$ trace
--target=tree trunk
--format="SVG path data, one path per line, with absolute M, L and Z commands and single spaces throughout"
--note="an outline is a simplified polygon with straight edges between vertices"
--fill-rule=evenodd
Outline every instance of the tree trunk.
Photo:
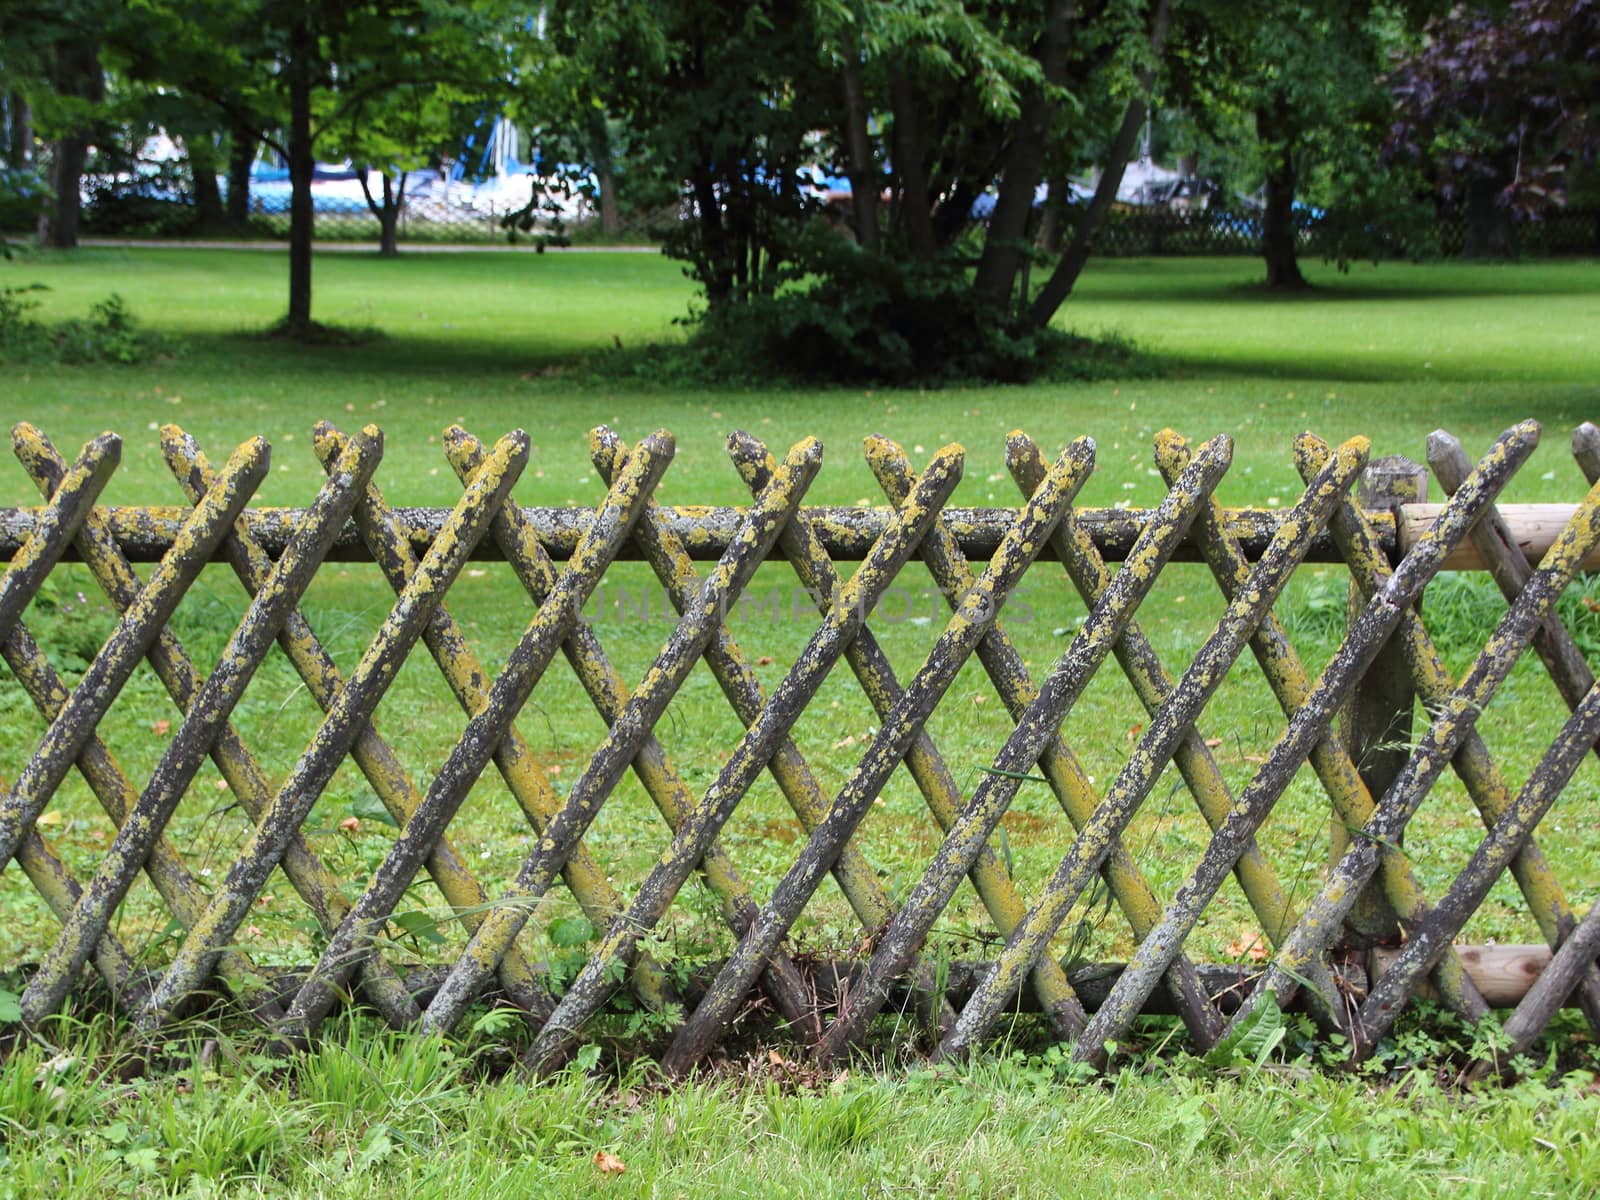
M 80 124 L 56 139 L 54 146 L 51 180 L 54 198 L 50 207 L 40 219 L 39 239 L 42 244 L 63 249 L 76 247 L 81 219 L 81 183 L 89 145 L 89 128 Z M 104 96 L 104 79 L 98 56 L 98 44 L 92 40 L 65 43 L 57 48 L 54 75 L 55 88 L 63 95 L 97 103 Z
M 380 257 L 398 257 L 398 229 L 399 205 L 391 207 L 386 203 L 384 210 L 380 215 Z M 387 180 L 385 190 L 388 191 Z
M 1006 154 L 999 191 L 973 284 L 975 292 L 997 303 L 1007 304 L 1019 271 L 1029 252 L 1025 239 L 1038 186 L 1043 180 L 1045 157 L 1055 108 L 1048 90 L 1060 82 L 1064 73 L 1073 22 L 1077 7 L 1076 0 L 1057 0 L 1049 7 L 1038 53 L 1043 81 L 1025 93 L 1013 141 Z
M 249 188 L 251 167 L 254 160 L 257 139 L 253 132 L 237 124 L 230 131 L 230 149 L 226 209 L 228 226 L 236 230 L 243 230 L 247 226 L 250 212 Z
M 589 119 L 589 135 L 597 185 L 601 233 L 608 238 L 617 237 L 621 230 L 620 214 L 615 190 L 616 186 L 610 131 L 605 113 L 596 108 Z
M 305 16 L 296 19 L 290 31 L 288 72 L 289 118 L 288 152 L 291 188 L 289 242 L 289 305 L 285 323 L 286 331 L 292 335 L 308 331 L 312 325 L 312 255 L 314 231 L 314 208 L 311 188 L 315 165 L 311 118 L 312 80 L 314 41 Z
M 359 182 L 369 209 L 379 221 L 380 231 L 380 255 L 386 257 L 398 256 L 398 220 L 402 208 L 406 176 L 404 171 L 400 172 L 400 184 L 397 192 L 387 171 L 380 172 L 382 183 L 382 199 L 381 203 L 374 198 L 366 180 L 371 168 L 365 165 L 358 165 L 356 169 Z
M 1265 205 L 1262 217 L 1262 251 L 1265 262 L 1268 288 L 1278 290 L 1302 290 L 1309 286 L 1297 264 L 1297 232 L 1293 209 L 1297 178 L 1294 162 L 1294 141 L 1285 120 L 1282 103 L 1276 102 L 1256 112 L 1257 133 L 1266 165 Z
M 596 167 L 601 232 L 607 239 L 619 237 L 621 231 L 620 211 L 617 203 L 615 174 L 608 159 Z
M 1089 257 L 1094 240 L 1110 212 L 1127 165 L 1139 137 L 1147 111 L 1146 97 L 1154 81 L 1152 71 L 1140 71 L 1136 80 L 1138 90 L 1127 106 L 1122 123 L 1108 150 L 1106 163 L 1091 203 L 1077 223 L 1066 251 L 1029 311 L 1029 322 L 1035 328 L 1045 327 L 1070 294 Z M 1153 58 L 1160 58 L 1170 24 L 1172 0 L 1159 0 L 1152 22 L 1150 41 Z
M 1036 245 L 1046 255 L 1054 256 L 1061 253 L 1071 199 L 1071 182 L 1064 176 L 1050 182 L 1047 201 L 1041 219 Z
M 217 178 L 218 157 L 216 148 L 209 135 L 197 134 L 183 140 L 188 154 L 196 212 L 196 224 L 199 231 L 206 233 L 215 233 L 226 227 L 227 219 Z
M 734 277 L 727 245 L 727 233 L 722 219 L 721 206 L 710 170 L 702 165 L 692 175 L 692 184 L 700 230 L 701 281 L 705 287 L 709 307 L 715 311 L 731 300 L 734 290 Z
M 845 103 L 847 147 L 849 158 L 848 172 L 852 190 L 852 209 L 857 240 L 864 250 L 875 253 L 880 243 L 878 214 L 880 182 L 869 136 L 867 103 L 854 44 L 847 43 L 844 49 L 844 64 L 841 70 L 841 80 Z
M 927 172 L 925 143 L 917 88 L 903 69 L 892 69 L 890 82 L 893 117 L 894 166 L 900 182 L 900 215 L 910 253 L 918 259 L 931 260 L 937 252 L 937 242 L 932 219 L 932 196 Z
M 1501 188 L 1494 178 L 1474 179 L 1468 186 L 1466 194 L 1466 231 L 1463 257 L 1471 258 L 1515 259 L 1519 254 L 1519 242 L 1511 208 L 1500 202 Z
M 13 92 L 9 98 L 8 163 L 15 168 L 22 168 L 31 165 L 33 158 L 33 135 L 31 106 L 20 93 Z

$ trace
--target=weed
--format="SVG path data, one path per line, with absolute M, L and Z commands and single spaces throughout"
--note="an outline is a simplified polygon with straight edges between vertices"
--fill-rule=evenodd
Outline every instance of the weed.
M 30 364 L 55 363 L 74 365 L 102 363 L 132 366 L 170 350 L 168 340 L 139 329 L 138 322 L 122 296 L 116 293 L 92 304 L 87 318 L 46 323 L 36 316 L 43 304 L 29 293 L 50 290 L 40 283 L 0 289 L 0 361 Z

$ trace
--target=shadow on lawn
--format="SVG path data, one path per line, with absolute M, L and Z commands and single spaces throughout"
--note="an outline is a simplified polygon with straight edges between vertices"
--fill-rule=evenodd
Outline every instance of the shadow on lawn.
M 1485 355 L 1468 352 L 1459 355 L 1441 352 L 1425 360 L 1418 354 L 1388 347 L 1373 351 L 1358 351 L 1346 347 L 1323 351 L 1296 342 L 1277 352 L 1270 348 L 1243 350 L 1232 348 L 1212 356 L 1191 350 L 1164 350 L 1158 345 L 1145 347 L 1147 360 L 1160 378 L 1313 380 L 1344 384 L 1405 385 L 1449 385 L 1453 388 L 1515 384 L 1571 384 L 1575 394 L 1584 386 L 1574 380 L 1570 363 L 1559 359 L 1537 367 L 1486 360 Z
M 460 381 L 487 376 L 538 378 L 571 373 L 593 347 L 572 342 L 541 341 L 535 337 L 520 339 L 462 339 L 404 332 L 394 333 L 378 328 L 357 330 L 360 336 L 349 339 L 333 337 L 310 343 L 263 335 L 263 330 L 246 330 L 232 333 L 190 332 L 182 336 L 186 359 L 226 361 L 231 371 L 269 370 L 278 378 L 300 374 L 349 378 L 409 376 L 421 379 L 450 378 Z
M 1129 263 L 1101 260 L 1079 291 L 1085 301 L 1115 303 L 1198 303 L 1257 306 L 1434 301 L 1516 299 L 1600 294 L 1600 261 L 1576 259 L 1544 264 L 1558 269 L 1529 272 L 1527 263 L 1436 264 L 1426 285 L 1408 281 L 1399 269 L 1387 274 L 1382 268 L 1357 268 L 1358 273 L 1315 278 L 1309 288 L 1285 291 L 1269 289 L 1261 279 L 1202 273 L 1176 278 L 1158 268 L 1170 260 Z M 1070 299 L 1062 312 L 1070 315 Z

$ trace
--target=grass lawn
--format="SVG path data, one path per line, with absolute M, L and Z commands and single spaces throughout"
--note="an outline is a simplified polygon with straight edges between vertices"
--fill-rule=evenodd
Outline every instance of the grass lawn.
M 104 495 L 109 503 L 182 503 L 156 446 L 161 422 L 180 422 L 216 457 L 255 432 L 271 439 L 275 463 L 260 504 L 304 504 L 321 478 L 308 438 L 314 420 L 381 424 L 387 439 L 380 479 L 392 504 L 451 504 L 460 492 L 436 442 L 453 420 L 488 438 L 521 425 L 536 447 L 516 494 L 523 504 L 594 504 L 604 491 L 586 457 L 585 431 L 604 420 L 629 438 L 667 427 L 679 448 L 661 496 L 673 503 L 735 503 L 747 497 L 721 450 L 728 431 L 745 427 L 778 449 L 813 434 L 828 448 L 811 499 L 845 504 L 880 497 L 857 449 L 864 433 L 889 433 L 919 460 L 951 440 L 968 449 L 957 504 L 1013 503 L 1003 435 L 1022 427 L 1051 451 L 1083 432 L 1097 438 L 1099 468 L 1079 502 L 1153 504 L 1163 492 L 1150 463 L 1150 435 L 1170 425 L 1196 440 L 1226 431 L 1237 440 L 1223 503 L 1289 505 L 1300 490 L 1288 452 L 1295 432 L 1372 435 L 1375 453 L 1422 454 L 1425 433 L 1442 424 L 1474 450 L 1521 416 L 1544 421 L 1547 440 L 1507 493 L 1507 500 L 1576 500 L 1583 480 L 1565 453 L 1569 428 L 1594 414 L 1600 371 L 1600 274 L 1594 263 L 1310 269 L 1316 291 L 1284 300 L 1252 287 L 1260 268 L 1247 259 L 1098 262 L 1062 315 L 1076 331 L 1131 337 L 1156 365 L 1152 378 L 1018 388 L 727 391 L 598 378 L 578 362 L 587 351 L 672 337 L 692 292 L 675 265 L 650 254 L 320 256 L 316 265 L 318 318 L 384 332 L 362 347 L 303 349 L 248 336 L 280 314 L 287 264 L 276 252 L 100 249 L 0 264 L 0 286 L 42 281 L 46 316 L 76 316 L 113 290 L 177 352 L 145 367 L 8 367 L 0 416 L 37 423 L 68 453 L 102 427 L 125 435 L 123 467 Z M 549 1091 L 479 1086 L 472 1034 L 425 1083 L 378 1086 L 380 1112 L 333 1094 L 338 1052 L 223 1089 L 198 1068 L 127 1090 L 92 1077 L 94 1033 L 63 1032 L 81 1063 L 62 1070 L 73 1117 L 43 1105 L 48 1056 L 18 1052 L 5 1066 L 0 1180 L 74 1180 L 84 1194 L 180 1186 L 193 1121 L 221 1131 L 211 1175 L 304 1194 L 359 1194 L 371 1188 L 581 1190 L 601 1178 L 592 1154 L 607 1149 L 631 1164 L 609 1190 L 735 1189 L 757 1170 L 776 1192 L 815 1191 L 823 1170 L 842 1194 L 907 1188 L 1011 1195 L 1081 1180 L 1086 1194 L 1131 1184 L 1161 1192 L 1177 1175 L 1202 1168 L 1228 1190 L 1523 1190 L 1532 1158 L 1579 1189 L 1599 1110 L 1581 1086 L 1524 1088 L 1461 1102 L 1410 1078 L 1401 1091 L 1290 1070 L 1220 1081 L 1169 1066 L 1064 1094 L 1050 1060 L 1025 1054 L 902 1085 L 863 1074 L 791 1095 L 781 1068 L 662 1095 L 635 1080 L 604 1089 L 575 1077 Z M 420 648 L 379 707 L 377 723 L 424 786 L 465 722 Z M 580 772 L 604 726 L 559 663 L 541 683 L 518 725 L 563 791 Z M 1160 897 L 1170 899 L 1205 844 L 1205 829 L 1174 772 L 1157 784 L 1126 841 Z M 270 776 L 283 777 L 319 716 L 286 663 L 267 662 L 234 719 Z M 1283 722 L 1248 655 L 1226 681 L 1203 721 L 1230 783 L 1242 787 Z M 704 788 L 742 729 L 706 671 L 696 670 L 661 724 L 662 740 L 691 787 Z M 1479 726 L 1518 784 L 1560 723 L 1561 703 L 1535 663 L 1521 665 Z M 958 679 L 929 729 L 968 792 L 1011 726 L 976 664 Z M 351 667 L 387 609 L 386 588 L 370 567 L 322 571 L 304 606 L 341 666 Z M 899 776 L 859 835 L 890 896 L 903 894 L 938 841 L 912 780 Z M 1326 858 L 1327 801 L 1305 771 L 1263 829 L 1262 844 L 1292 898 L 1315 890 Z M 852 769 L 876 720 L 845 670 L 831 678 L 794 735 L 827 790 Z M 451 833 L 492 894 L 518 866 L 529 830 L 491 771 L 470 796 Z M 1063 729 L 1102 787 L 1125 759 L 1144 713 L 1108 664 Z M 760 782 L 721 840 L 761 897 L 799 849 L 798 827 L 771 781 Z M 112 622 L 85 570 L 65 567 L 29 623 L 69 675 L 92 654 Z M 371 820 L 352 838 L 338 822 L 371 809 L 366 782 L 347 764 L 311 817 L 310 841 L 340 875 L 357 880 L 381 858 L 393 831 Z M 1203 568 L 1169 570 L 1140 616 L 1169 665 L 1180 670 L 1221 611 Z M 1435 790 L 1406 841 L 1425 887 L 1436 895 L 1460 867 L 1482 828 L 1465 795 L 1448 779 Z M 503 659 L 531 611 L 507 570 L 483 563 L 452 590 L 450 605 L 491 667 Z M 665 827 L 630 778 L 586 839 L 625 895 L 662 846 Z M 173 838 L 196 873 L 218 876 L 245 832 L 208 765 L 178 813 Z M 146 778 L 179 714 L 152 675 L 140 671 L 103 730 L 135 781 Z M 1052 870 L 1070 835 L 1046 790 L 1025 788 L 1002 827 L 1004 852 L 1025 896 Z M 1009 628 L 1038 677 L 1060 653 L 1082 608 L 1054 567 L 1039 567 Z M 1345 585 L 1341 567 L 1303 568 L 1279 610 L 1313 670 L 1336 645 Z M 1501 606 L 1480 579 L 1451 579 L 1429 600 L 1428 620 L 1459 671 Z M 174 623 L 202 663 L 216 655 L 244 602 L 231 574 L 209 569 Z M 288 884 L 277 880 L 251 926 L 249 949 L 265 962 L 304 963 L 314 934 Z M 1576 904 L 1593 898 L 1600 827 L 1559 807 L 1540 836 Z M 55 924 L 15 869 L 0 877 L 0 963 L 36 959 Z M 62 790 L 52 835 L 80 875 L 92 867 L 112 828 L 76 778 Z M 691 882 L 661 930 L 660 953 L 716 958 L 729 945 L 704 891 Z M 644 674 L 671 623 L 613 610 L 594 611 L 600 637 L 628 681 Z M 1235 957 L 1261 932 L 1232 882 L 1189 943 L 1197 960 Z M 751 618 L 734 626 L 770 689 L 796 657 L 812 626 Z M 42 729 L 20 688 L 0 669 L 0 778 L 13 779 Z M 1121 917 L 1092 904 L 1067 923 L 1062 942 L 1089 960 L 1123 957 L 1132 945 Z M 860 936 L 831 880 L 794 933 L 800 947 L 837 952 Z M 162 958 L 173 931 L 142 880 L 118 918 L 125 943 Z M 1469 940 L 1535 941 L 1516 890 L 1504 882 L 1466 932 Z M 961 958 L 981 953 L 989 926 L 974 898 L 957 895 L 934 946 Z M 877 629 L 902 679 L 914 671 L 941 623 L 919 619 Z M 546 898 L 525 937 L 551 956 L 542 931 L 576 909 L 561 891 Z M 376 1079 L 394 1066 L 369 1029 L 344 1054 Z M 0 471 L 0 506 L 37 502 L 24 473 Z M 538 1145 L 519 1166 L 504 1160 L 490 1131 Z M 757 575 L 756 592 L 788 586 L 789 568 L 775 563 Z M 260 1122 L 265 1149 L 247 1152 L 229 1137 Z M 642 589 L 646 569 L 624 563 L 607 580 Z M 1591 760 L 1567 793 L 1587 798 L 1600 782 Z M 410 902 L 443 919 L 430 885 L 419 884 Z M 233 1081 L 251 1068 L 214 1062 Z

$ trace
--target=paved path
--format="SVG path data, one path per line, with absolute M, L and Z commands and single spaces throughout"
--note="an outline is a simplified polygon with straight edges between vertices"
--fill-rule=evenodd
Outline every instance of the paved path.
M 152 240 L 86 237 L 80 239 L 80 246 L 110 248 L 204 249 L 287 252 L 287 243 L 267 240 L 220 240 L 174 239 Z M 423 243 L 401 242 L 400 253 L 539 253 L 538 247 L 530 244 L 484 243 Z M 546 247 L 545 253 L 660 253 L 659 247 L 652 245 Z M 325 241 L 316 243 L 314 247 L 316 253 L 372 253 L 378 250 L 378 242 Z

